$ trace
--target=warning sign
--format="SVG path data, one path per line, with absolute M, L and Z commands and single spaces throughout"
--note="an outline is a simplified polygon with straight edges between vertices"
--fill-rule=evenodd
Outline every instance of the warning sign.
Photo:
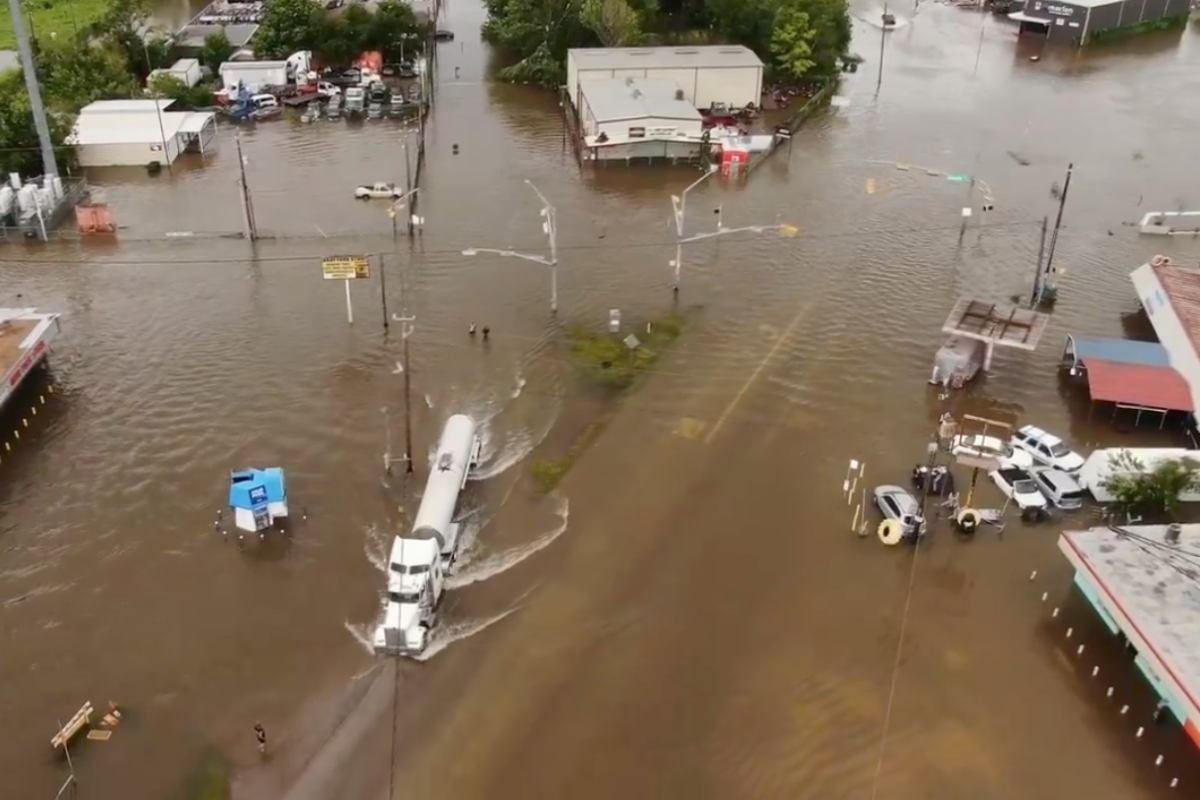
M 370 278 L 370 260 L 368 256 L 332 256 L 322 259 L 321 263 L 323 276 L 325 280 L 350 280 L 366 278 Z

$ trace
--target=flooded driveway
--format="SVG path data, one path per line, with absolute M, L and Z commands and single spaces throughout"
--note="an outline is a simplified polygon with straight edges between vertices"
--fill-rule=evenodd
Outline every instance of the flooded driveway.
M 48 737 L 83 701 L 124 703 L 129 717 L 109 742 L 81 746 L 75 763 L 83 790 L 134 799 L 171 796 L 206 752 L 226 753 L 252 796 L 343 797 L 378 796 L 394 772 L 397 797 L 936 797 L 1156 798 L 1200 783 L 1198 760 L 1167 730 L 1135 741 L 1131 723 L 1154 705 L 1134 681 L 1121 688 L 1133 710 L 1124 720 L 1089 670 L 1129 671 L 1095 639 L 1096 663 L 1063 644 L 1064 624 L 1086 629 L 1088 613 L 1072 605 L 1050 621 L 1070 582 L 1051 527 L 1009 529 L 965 545 L 943 536 L 918 557 L 854 537 L 839 488 L 848 458 L 866 461 L 868 482 L 903 482 L 945 405 L 924 385 L 946 312 L 967 291 L 999 300 L 1028 291 L 1052 184 L 1077 165 L 1056 262 L 1065 272 L 1052 327 L 1035 355 L 1000 354 L 992 375 L 951 408 L 1038 423 L 1086 448 L 1135 440 L 1072 409 L 1054 376 L 1064 334 L 1122 335 L 1121 315 L 1137 307 L 1126 274 L 1160 250 L 1185 263 L 1200 257 L 1194 242 L 1139 239 L 1128 225 L 1146 211 L 1195 206 L 1188 150 L 1200 111 L 1174 98 L 1196 94 L 1200 53 L 1193 30 L 1089 53 L 1041 53 L 1001 20 L 934 5 L 888 37 L 882 86 L 876 96 L 878 31 L 862 23 L 855 45 L 869 60 L 843 89 L 851 105 L 818 118 L 742 185 L 713 181 L 688 196 L 697 227 L 720 205 L 726 225 L 795 223 L 801 237 L 727 237 L 687 253 L 680 303 L 695 323 L 554 497 L 533 498 L 521 481 L 525 458 L 552 429 L 579 425 L 561 327 L 603 324 L 611 307 L 638 321 L 672 309 L 670 198 L 693 174 L 640 168 L 580 172 L 564 145 L 556 98 L 530 88 L 488 84 L 478 3 L 452 3 L 426 157 L 420 239 L 394 241 L 384 207 L 351 197 L 358 182 L 403 181 L 406 134 L 397 124 L 266 123 L 241 134 L 259 227 L 269 237 L 253 245 L 226 238 L 241 231 L 232 129 L 206 163 L 149 178 L 140 170 L 95 172 L 96 191 L 123 227 L 117 242 L 10 248 L 0 269 L 5 296 L 63 312 L 67 336 L 55 353 L 53 398 L 3 464 L 0 588 L 0 706 L 7 712 L 0 756 L 15 797 L 50 797 L 66 770 L 50 758 Z M 439 649 L 428 663 L 377 668 L 363 644 L 378 611 L 382 558 L 412 491 L 380 473 L 384 450 L 402 438 L 398 327 L 384 335 L 378 277 L 382 258 L 391 312 L 406 306 L 418 319 L 411 343 L 417 453 L 425 453 L 448 414 L 467 411 L 485 421 L 488 464 L 469 492 L 475 538 Z M 309 512 L 288 541 L 240 549 L 213 528 L 230 469 L 250 465 L 287 467 L 294 504 Z M 559 208 L 560 314 L 550 317 L 548 271 L 534 264 L 460 255 L 465 247 L 545 250 L 530 180 Z M 373 253 L 376 278 L 353 285 L 354 325 L 347 324 L 341 286 L 320 280 L 322 255 Z M 917 168 L 976 175 L 992 188 L 996 208 L 959 235 L 966 188 Z M 250 728 L 259 719 L 271 731 L 274 762 L 260 767 Z M 349 716 L 322 756 L 332 705 Z M 464 333 L 472 321 L 494 330 L 487 350 Z M 331 699 L 357 674 L 352 702 Z

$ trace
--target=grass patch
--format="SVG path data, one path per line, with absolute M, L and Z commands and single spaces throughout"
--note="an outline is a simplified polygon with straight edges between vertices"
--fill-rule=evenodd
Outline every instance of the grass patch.
M 219 755 L 209 752 L 202 757 L 194 770 L 187 778 L 182 796 L 183 800 L 230 800 L 230 783 L 227 765 Z
M 60 40 L 64 37 L 74 37 L 76 30 L 83 31 L 89 25 L 97 21 L 108 11 L 109 0 L 26 0 L 22 4 L 25 14 L 24 21 L 29 33 L 38 38 L 49 39 L 51 33 L 56 33 Z M 0 14 L 0 49 L 16 50 L 16 41 L 9 12 L 5 9 L 4 13 Z
M 573 440 L 566 456 L 557 459 L 541 458 L 534 461 L 530 468 L 536 491 L 541 494 L 548 494 L 555 489 L 581 455 L 594 443 L 614 414 L 616 409 L 607 409 Z
M 624 390 L 630 387 L 655 364 L 668 345 L 676 340 L 684 332 L 685 318 L 673 313 L 634 332 L 639 345 L 631 349 L 625 341 L 630 334 L 597 333 L 581 327 L 572 329 L 568 334 L 572 364 L 591 385 L 613 390 Z M 595 442 L 615 413 L 617 408 L 609 406 L 572 441 L 566 455 L 558 458 L 537 458 L 530 464 L 530 473 L 537 493 L 546 494 L 555 490 L 581 455 Z
M 632 385 L 636 379 L 654 365 L 667 345 L 679 337 L 683 330 L 684 320 L 680 315 L 672 314 L 657 321 L 652 321 L 643 329 L 623 334 L 598 333 L 581 327 L 574 328 L 568 333 L 571 360 L 579 372 L 592 384 L 610 388 L 623 389 Z M 631 349 L 625 341 L 629 335 L 637 336 L 638 346 Z

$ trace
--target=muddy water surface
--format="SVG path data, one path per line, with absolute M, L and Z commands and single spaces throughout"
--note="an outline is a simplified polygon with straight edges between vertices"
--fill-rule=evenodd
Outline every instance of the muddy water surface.
M 97 171 L 92 180 L 123 228 L 117 243 L 11 249 L 0 268 L 5 295 L 64 311 L 67 334 L 55 354 L 53 403 L 4 463 L 0 699 L 7 718 L 0 757 L 15 797 L 49 797 L 63 778 L 45 742 L 84 699 L 125 703 L 129 719 L 110 742 L 80 748 L 75 763 L 84 789 L 129 798 L 169 796 L 205 751 L 223 752 L 269 798 L 298 778 L 302 797 L 379 796 L 395 763 L 398 797 L 1054 797 L 1086 791 L 1093 798 L 1169 797 L 1168 779 L 1200 786 L 1196 758 L 1168 730 L 1138 743 L 1039 599 L 1062 602 L 1068 582 L 1051 529 L 1019 526 L 963 547 L 944 536 L 918 563 L 899 671 L 894 670 L 913 556 L 853 538 L 838 489 L 847 458 L 866 460 L 869 482 L 903 482 L 943 404 L 923 385 L 945 313 L 964 291 L 998 299 L 1027 291 L 1052 183 L 1077 164 L 1056 262 L 1066 270 L 1053 324 L 1037 354 L 1000 354 L 993 375 L 952 407 L 1060 430 L 1079 448 L 1161 438 L 1086 421 L 1053 373 L 1064 334 L 1121 335 L 1121 314 L 1136 307 L 1126 273 L 1159 249 L 1185 262 L 1200 258 L 1191 241 L 1146 242 L 1127 226 L 1145 211 L 1197 203 L 1187 159 L 1197 108 L 1172 100 L 1197 88 L 1198 43 L 1191 31 L 1084 54 L 1044 53 L 993 19 L 934 5 L 889 37 L 882 88 L 876 96 L 877 29 L 861 23 L 856 46 L 870 60 L 844 89 L 851 106 L 817 119 L 744 184 L 711 183 L 689 195 L 690 225 L 707 227 L 718 204 L 728 225 L 794 222 L 802 237 L 725 239 L 687 253 L 680 301 L 696 322 L 555 497 L 530 497 L 521 461 L 551 429 L 581 425 L 559 326 L 602 324 L 611 307 L 638 321 L 671 310 L 669 195 L 695 178 L 687 172 L 635 169 L 580 172 L 563 148 L 556 100 L 532 89 L 488 84 L 477 4 L 453 4 L 427 153 L 419 240 L 395 242 L 384 208 L 351 199 L 357 182 L 403 179 L 406 132 L 396 124 L 268 123 L 242 133 L 262 243 L 224 240 L 241 229 L 232 128 L 206 162 L 148 179 L 141 170 Z M 392 762 L 392 672 L 374 672 L 362 641 L 377 612 L 381 556 L 412 495 L 398 475 L 381 481 L 382 453 L 402 440 L 399 330 L 383 331 L 378 275 L 353 287 L 354 325 L 348 325 L 342 287 L 319 279 L 320 256 L 351 252 L 383 258 L 390 310 L 411 310 L 415 451 L 425 453 L 447 414 L 463 410 L 487 420 L 489 467 L 467 498 L 480 511 L 472 559 L 453 598 L 449 635 L 470 633 L 516 608 L 516 612 L 400 673 L 399 736 Z M 213 529 L 228 470 L 251 463 L 287 466 L 295 504 L 309 510 L 288 541 L 239 549 Z M 529 179 L 559 208 L 561 313 L 551 321 L 548 271 L 532 263 L 460 255 L 468 246 L 545 251 Z M 327 730 L 324 699 L 358 673 L 380 683 L 347 749 L 310 761 Z M 966 188 L 917 168 L 976 175 L 992 187 L 996 209 L 959 236 Z M 262 769 L 251 744 L 255 718 L 268 725 L 277 761 Z M 488 349 L 464 335 L 471 321 L 496 331 Z M 1127 680 L 1128 703 L 1145 715 L 1146 692 Z M 1083 627 L 1088 614 L 1069 604 L 1067 623 Z M 1104 674 L 1129 668 L 1104 650 Z M 1149 766 L 1161 748 L 1168 768 Z

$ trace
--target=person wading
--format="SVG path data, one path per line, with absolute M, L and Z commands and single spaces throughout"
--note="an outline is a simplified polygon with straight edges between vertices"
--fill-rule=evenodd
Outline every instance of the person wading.
M 259 753 L 265 754 L 266 750 L 266 744 L 267 740 L 265 730 L 259 721 L 255 723 L 254 730 L 258 746 Z

